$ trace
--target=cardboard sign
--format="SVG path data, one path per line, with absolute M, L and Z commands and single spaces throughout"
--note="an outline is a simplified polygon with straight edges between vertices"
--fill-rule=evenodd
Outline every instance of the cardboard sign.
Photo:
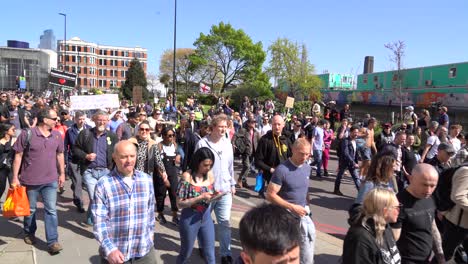
M 142 87 L 140 86 L 134 86 L 132 92 L 132 101 L 134 105 L 136 105 L 142 103 L 143 103 L 142 92 Z
M 73 110 L 87 110 L 96 109 L 115 108 L 119 108 L 120 104 L 119 103 L 119 99 L 117 94 L 105 94 L 101 95 L 90 95 L 74 96 L 70 96 L 70 100 L 71 104 L 70 109 Z
M 285 107 L 288 108 L 293 108 L 294 104 L 295 98 L 287 96 L 289 97 L 286 98 Z

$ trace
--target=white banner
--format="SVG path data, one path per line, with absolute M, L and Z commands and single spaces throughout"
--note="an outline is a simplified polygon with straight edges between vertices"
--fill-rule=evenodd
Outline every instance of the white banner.
M 119 108 L 120 104 L 119 103 L 118 94 L 104 94 L 102 95 L 90 95 L 74 96 L 70 96 L 71 105 L 69 110 L 85 110 L 96 109 L 115 108 Z

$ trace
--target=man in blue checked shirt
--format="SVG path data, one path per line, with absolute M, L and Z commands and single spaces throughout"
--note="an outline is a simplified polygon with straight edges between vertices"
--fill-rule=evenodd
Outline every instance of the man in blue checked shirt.
M 99 251 L 102 259 L 102 263 L 132 263 L 136 262 L 142 264 L 156 263 L 154 248 L 154 238 L 155 216 L 154 212 L 155 200 L 152 176 L 134 169 L 137 156 L 137 148 L 130 142 L 125 140 L 116 144 L 112 157 L 117 167 L 107 175 L 100 178 L 96 185 L 92 209 L 92 213 L 95 220 L 93 232 L 100 245 Z

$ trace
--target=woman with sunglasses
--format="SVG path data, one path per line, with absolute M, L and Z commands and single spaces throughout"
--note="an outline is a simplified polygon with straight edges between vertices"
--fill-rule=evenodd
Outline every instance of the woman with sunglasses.
M 179 222 L 177 215 L 178 210 L 176 200 L 176 195 L 178 179 L 178 168 L 175 164 L 180 164 L 181 159 L 175 139 L 175 133 L 172 127 L 167 127 L 162 130 L 163 141 L 157 144 L 167 176 L 167 181 L 164 181 L 164 177 L 155 176 L 154 181 L 156 199 L 156 203 L 158 215 L 155 219 L 162 224 L 168 223 L 163 214 L 164 208 L 164 203 L 166 196 L 166 192 L 169 191 L 169 195 L 173 217 L 172 222 L 177 225 Z
M 364 199 L 363 205 L 356 220 L 353 222 L 344 239 L 342 261 L 343 264 L 397 264 L 401 263 L 401 258 L 392 232 L 389 223 L 396 223 L 401 208 L 397 198 L 393 191 L 381 188 L 376 188 L 367 193 Z
M 149 122 L 145 120 L 138 125 L 138 134 L 134 137 L 129 138 L 128 140 L 137 146 L 137 159 L 135 169 L 146 173 L 155 177 L 155 174 L 161 175 L 163 182 L 167 182 L 167 175 L 161 157 L 157 144 L 150 136 L 151 129 L 150 128 Z

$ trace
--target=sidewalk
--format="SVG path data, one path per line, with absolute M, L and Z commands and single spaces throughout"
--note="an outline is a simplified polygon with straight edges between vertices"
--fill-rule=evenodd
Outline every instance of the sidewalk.
M 26 245 L 23 241 L 22 222 L 11 221 L 0 216 L 0 263 L 29 264 L 29 263 L 52 264 L 99 263 L 98 246 L 92 232 L 92 228 L 82 224 L 86 214 L 79 214 L 72 203 L 70 187 L 70 181 L 67 181 L 64 195 L 58 197 L 59 235 L 59 241 L 64 249 L 60 254 L 53 256 L 48 255 L 45 239 L 42 204 L 39 204 L 38 219 L 37 243 L 33 246 Z M 175 263 L 179 248 L 179 236 L 177 227 L 169 223 L 164 226 L 156 224 L 155 233 L 155 241 L 158 263 Z M 315 252 L 315 263 L 321 264 L 330 263 L 338 263 L 342 250 L 342 240 L 318 231 Z M 238 231 L 239 222 L 244 213 L 251 205 L 245 204 L 246 200 L 241 198 L 235 197 L 232 215 L 232 253 L 235 258 L 239 255 L 241 248 Z M 191 259 L 191 263 L 203 263 L 195 249 Z M 217 242 L 216 251 L 220 247 Z

